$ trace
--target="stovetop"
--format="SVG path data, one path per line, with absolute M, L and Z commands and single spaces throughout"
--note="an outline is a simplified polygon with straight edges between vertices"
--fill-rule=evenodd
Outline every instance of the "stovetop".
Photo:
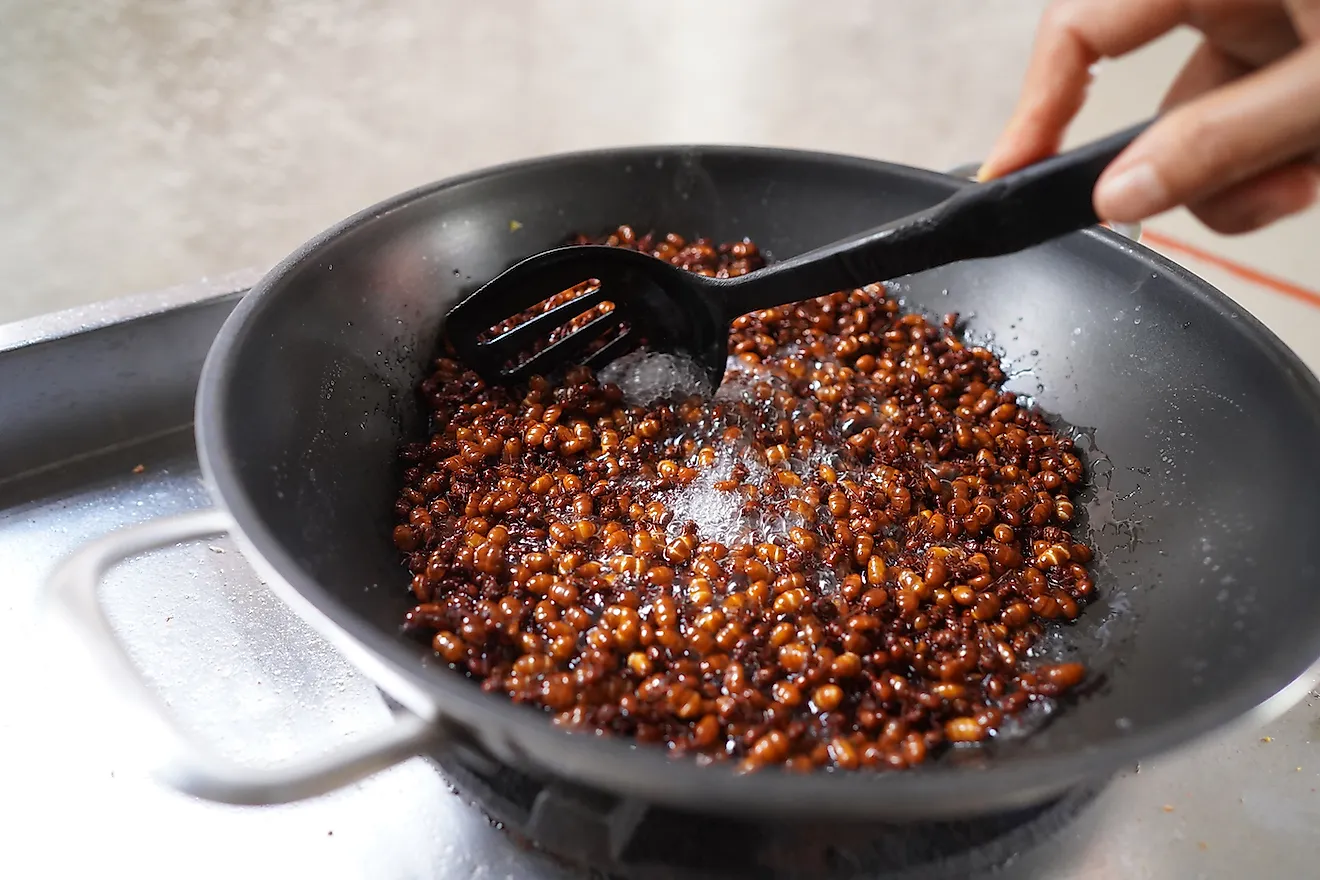
M 540 781 L 501 765 L 476 769 L 451 758 L 435 762 L 459 798 L 480 812 L 518 848 L 540 855 L 546 864 L 571 875 L 608 880 L 896 880 L 956 880 L 1005 869 L 1081 817 L 1099 792 L 1094 788 L 1077 790 L 1038 806 L 971 820 L 896 824 L 830 819 L 783 821 L 742 821 L 631 802 L 557 780 Z
M 508 773 L 447 768 L 453 787 L 481 800 L 487 815 L 467 804 L 430 760 L 418 758 L 333 795 L 279 808 L 232 808 L 182 797 L 153 782 L 124 758 L 135 730 L 119 728 L 123 707 L 106 693 L 79 687 L 33 619 L 36 596 L 53 563 L 81 542 L 119 526 L 207 505 L 188 426 L 201 356 L 237 296 L 215 288 L 194 287 L 123 305 L 111 304 L 0 331 L 0 399 L 10 403 L 0 433 L 0 540 L 0 664 L 5 710 L 0 712 L 0 775 L 11 810 L 0 824 L 0 877 L 64 877 L 121 872 L 144 878 L 315 877 L 319 880 L 566 879 L 608 875 L 655 877 L 737 876 L 1030 878 L 1045 880 L 1301 878 L 1314 876 L 1320 829 L 1320 692 L 1265 725 L 1245 723 L 1121 774 L 1100 792 L 1075 792 L 1045 808 L 982 822 L 900 828 L 820 822 L 812 827 L 747 827 L 605 801 L 567 786 L 542 786 Z M 150 553 L 117 569 L 104 585 L 103 602 L 131 653 L 186 727 L 226 756 L 260 766 L 313 754 L 390 723 L 390 710 L 374 687 L 263 586 L 227 538 Z

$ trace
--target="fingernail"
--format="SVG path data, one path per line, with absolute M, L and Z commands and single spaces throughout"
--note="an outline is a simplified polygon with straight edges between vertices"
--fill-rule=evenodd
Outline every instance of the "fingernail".
M 999 170 L 1003 163 L 999 157 L 999 150 L 997 149 L 992 151 L 990 156 L 984 161 L 976 173 L 975 178 L 975 182 L 984 182 L 993 178 L 999 176 Z
M 999 139 L 994 144 L 981 162 L 981 168 L 977 169 L 976 183 L 983 183 L 994 177 L 998 177 L 997 171 L 1003 164 L 1003 157 L 1014 140 L 1014 120 L 1010 120 L 999 135 Z
M 1102 219 L 1117 222 L 1137 222 L 1170 207 L 1168 190 L 1151 164 L 1142 162 L 1112 175 L 1107 174 L 1102 176 L 1095 189 L 1094 200 L 1097 212 Z
M 1003 157 L 1006 143 L 1012 143 L 1008 133 L 1012 130 L 1006 127 L 1005 132 L 993 146 L 983 161 L 975 176 L 976 182 L 983 182 L 997 176 L 997 171 L 1003 164 Z

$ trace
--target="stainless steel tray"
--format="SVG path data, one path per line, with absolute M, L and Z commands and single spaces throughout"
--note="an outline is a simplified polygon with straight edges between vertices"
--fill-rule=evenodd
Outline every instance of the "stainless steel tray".
M 5 708 L 0 718 L 5 798 L 12 808 L 0 852 L 0 877 L 85 876 L 126 869 L 135 877 L 297 875 L 324 878 L 559 877 L 563 872 L 521 849 L 451 792 L 432 764 L 418 758 L 333 795 L 284 807 L 229 808 L 183 797 L 152 782 L 131 762 L 132 731 L 119 726 L 119 705 L 108 695 L 71 686 L 77 673 L 35 623 L 35 600 L 54 562 L 80 543 L 122 525 L 208 505 L 191 440 L 192 396 L 206 348 L 249 281 L 251 274 L 0 326 L 0 640 Z M 320 753 L 356 735 L 386 727 L 391 713 L 378 691 L 265 589 L 227 538 L 153 552 L 115 569 L 102 589 L 107 610 L 135 658 L 185 726 L 223 755 L 259 765 Z M 1061 878 L 1315 877 L 1320 838 L 1320 694 L 1313 693 L 1265 729 L 1239 728 L 1122 775 L 1072 826 L 994 876 Z

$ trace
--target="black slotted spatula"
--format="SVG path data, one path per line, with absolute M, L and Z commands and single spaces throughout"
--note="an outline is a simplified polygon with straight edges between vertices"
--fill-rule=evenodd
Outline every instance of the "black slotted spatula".
M 446 317 L 445 336 L 460 359 L 490 384 L 512 384 L 582 363 L 598 368 L 634 347 L 643 336 L 651 349 L 684 353 L 701 366 L 712 392 L 723 379 L 730 322 L 742 314 L 893 279 L 954 262 L 1009 254 L 1098 223 L 1091 194 L 1102 171 L 1149 125 L 1149 121 L 991 181 L 969 185 L 930 208 L 735 278 L 704 277 L 638 251 L 601 245 L 577 245 L 548 250 L 517 263 L 456 305 Z M 591 279 L 585 292 L 499 332 L 515 316 Z

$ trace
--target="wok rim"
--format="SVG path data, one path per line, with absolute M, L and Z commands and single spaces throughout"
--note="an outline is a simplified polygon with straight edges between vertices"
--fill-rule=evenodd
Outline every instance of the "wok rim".
M 819 811 L 857 815 L 916 817 L 960 816 L 1040 802 L 1072 786 L 1108 778 L 1140 761 L 1198 741 L 1235 723 L 1266 722 L 1297 704 L 1320 671 L 1320 627 L 1307 642 L 1309 662 L 1297 670 L 1279 663 L 1260 687 L 1244 685 L 1198 711 L 1176 716 L 1099 745 L 1046 754 L 1025 754 L 979 766 L 954 766 L 938 761 L 905 771 L 796 774 L 774 769 L 739 775 L 727 762 L 704 766 L 622 738 L 590 736 L 554 727 L 548 714 L 482 691 L 444 666 L 421 665 L 400 639 L 365 622 L 305 570 L 262 523 L 237 473 L 225 435 L 225 401 L 232 387 L 235 351 L 293 274 L 342 237 L 397 209 L 440 192 L 485 179 L 583 161 L 631 158 L 640 161 L 689 155 L 771 159 L 842 166 L 911 179 L 951 190 L 969 183 L 939 172 L 860 156 L 812 150 L 733 144 L 652 144 L 563 152 L 503 163 L 420 185 L 363 209 L 309 239 L 270 270 L 246 294 L 224 322 L 205 359 L 196 396 L 194 430 L 202 474 L 213 501 L 232 516 L 236 537 L 254 566 L 273 575 L 268 586 L 385 691 L 412 710 L 438 723 L 451 721 L 479 730 L 478 741 L 501 741 L 514 756 L 530 751 L 518 743 L 534 737 L 542 747 L 553 744 L 574 758 L 570 769 L 594 777 L 587 783 L 619 792 L 640 788 L 654 799 L 679 804 L 699 798 L 710 811 L 737 809 L 785 815 Z M 1264 354 L 1300 400 L 1310 404 L 1298 416 L 1310 421 L 1315 436 L 1320 439 L 1320 380 L 1271 329 L 1214 286 L 1153 250 L 1106 229 L 1097 226 L 1077 233 L 1164 277 L 1229 321 L 1251 346 Z M 557 772 L 537 758 L 533 764 L 546 772 Z M 605 778 L 626 766 L 627 778 Z

